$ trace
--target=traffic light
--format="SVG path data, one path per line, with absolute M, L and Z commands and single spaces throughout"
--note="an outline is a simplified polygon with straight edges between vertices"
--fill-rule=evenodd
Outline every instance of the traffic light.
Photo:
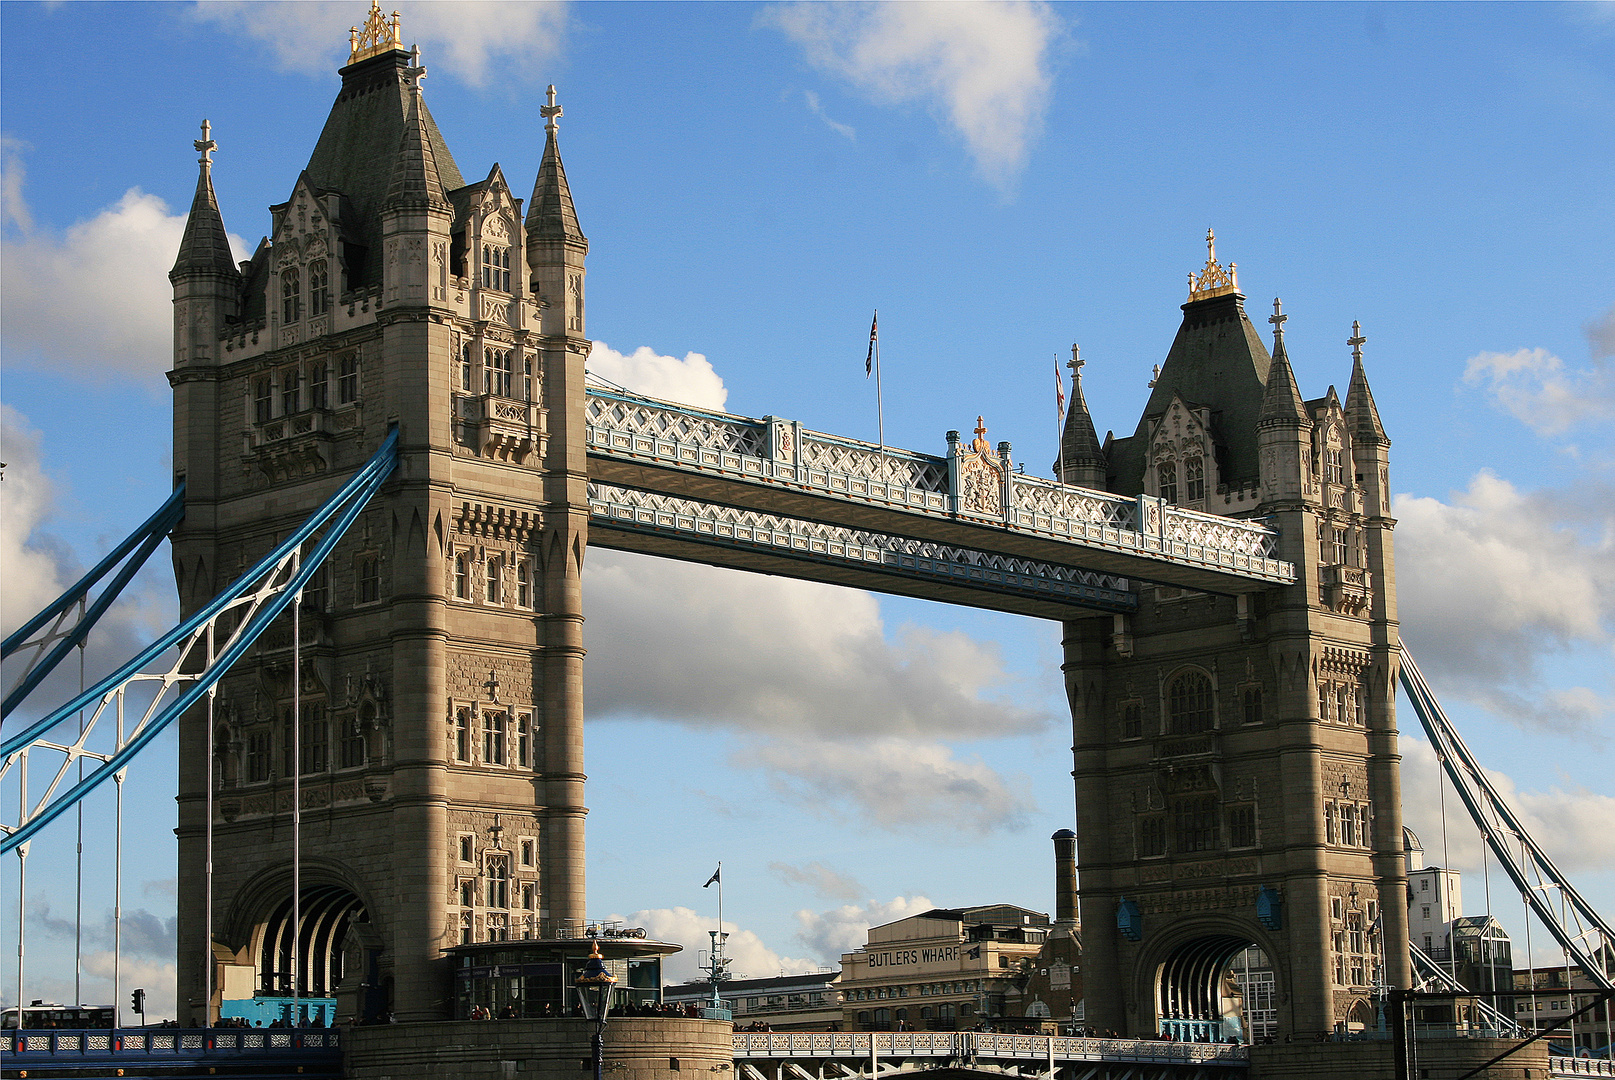
M 131 1000 L 134 1011 L 144 1017 L 145 1010 L 146 992 L 144 989 L 135 989 L 131 995 Z

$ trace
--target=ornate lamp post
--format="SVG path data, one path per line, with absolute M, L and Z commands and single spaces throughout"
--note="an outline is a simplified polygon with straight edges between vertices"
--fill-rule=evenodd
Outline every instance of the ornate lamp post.
M 591 954 L 575 982 L 581 1006 L 586 1017 L 596 1023 L 591 1037 L 595 1080 L 603 1080 L 603 1035 L 611 1004 L 613 984 L 616 980 L 605 967 L 597 942 L 592 942 Z

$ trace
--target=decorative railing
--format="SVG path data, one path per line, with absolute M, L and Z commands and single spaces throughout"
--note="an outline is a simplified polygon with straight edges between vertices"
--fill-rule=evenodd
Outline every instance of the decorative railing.
M 1294 581 L 1294 567 L 1273 558 L 1277 534 L 1262 523 L 1184 510 L 1148 496 L 1127 497 L 1009 472 L 1007 456 L 988 461 L 998 494 L 976 492 L 972 499 L 963 494 L 965 472 L 981 475 L 983 461 L 950 432 L 950 452 L 944 458 L 806 430 L 799 423 L 770 416 L 758 420 L 590 386 L 584 403 L 589 453 L 704 473 L 927 515 L 942 515 L 1059 540 L 1152 556 L 1276 582 Z
M 592 521 L 607 527 L 676 532 L 711 542 L 726 542 L 773 549 L 794 556 L 858 565 L 871 569 L 1059 600 L 1126 611 L 1136 609 L 1136 599 L 1122 578 L 1030 559 L 803 520 L 593 482 L 588 487 Z
M 1551 1076 L 1615 1076 L 1615 1061 L 1608 1058 L 1581 1058 L 1555 1055 L 1549 1057 L 1549 1072 Z
M 313 1053 L 340 1061 L 341 1029 L 144 1028 L 77 1030 L 66 1029 L 6 1031 L 4 1049 L 8 1065 L 23 1070 L 34 1056 L 104 1058 L 179 1056 L 205 1059 L 220 1055 L 247 1057 L 260 1054 Z M 8 1066 L 7 1075 L 14 1075 Z
M 1131 1061 L 1157 1063 L 1184 1063 L 1247 1066 L 1248 1048 L 1231 1044 L 1201 1044 L 1151 1040 L 1105 1039 L 1036 1035 L 1005 1035 L 959 1032 L 831 1033 L 736 1033 L 733 1037 L 733 1053 L 737 1062 L 748 1059 L 814 1058 L 929 1057 L 964 1059 L 1055 1061 Z

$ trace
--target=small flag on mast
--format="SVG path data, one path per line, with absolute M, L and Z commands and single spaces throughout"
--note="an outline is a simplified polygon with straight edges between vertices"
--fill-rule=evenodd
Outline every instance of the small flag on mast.
M 866 379 L 870 377 L 873 370 L 875 346 L 878 340 L 878 309 L 872 318 L 868 352 L 866 356 Z
M 1056 376 L 1057 406 L 1057 419 L 1063 422 L 1065 415 L 1065 409 L 1066 401 L 1063 386 L 1063 380 L 1059 368 L 1058 356 L 1056 355 L 1054 362 L 1054 372 Z
M 707 888 L 716 882 L 721 883 L 721 865 L 703 885 L 702 888 Z

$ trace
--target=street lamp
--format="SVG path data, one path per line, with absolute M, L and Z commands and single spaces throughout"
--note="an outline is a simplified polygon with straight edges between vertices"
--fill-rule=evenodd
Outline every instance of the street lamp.
M 586 1018 L 595 1022 L 592 1038 L 592 1046 L 595 1080 L 603 1080 L 603 1034 L 611 1006 L 612 988 L 616 980 L 605 967 L 596 940 L 591 944 L 591 954 L 575 982 L 581 1006 Z

